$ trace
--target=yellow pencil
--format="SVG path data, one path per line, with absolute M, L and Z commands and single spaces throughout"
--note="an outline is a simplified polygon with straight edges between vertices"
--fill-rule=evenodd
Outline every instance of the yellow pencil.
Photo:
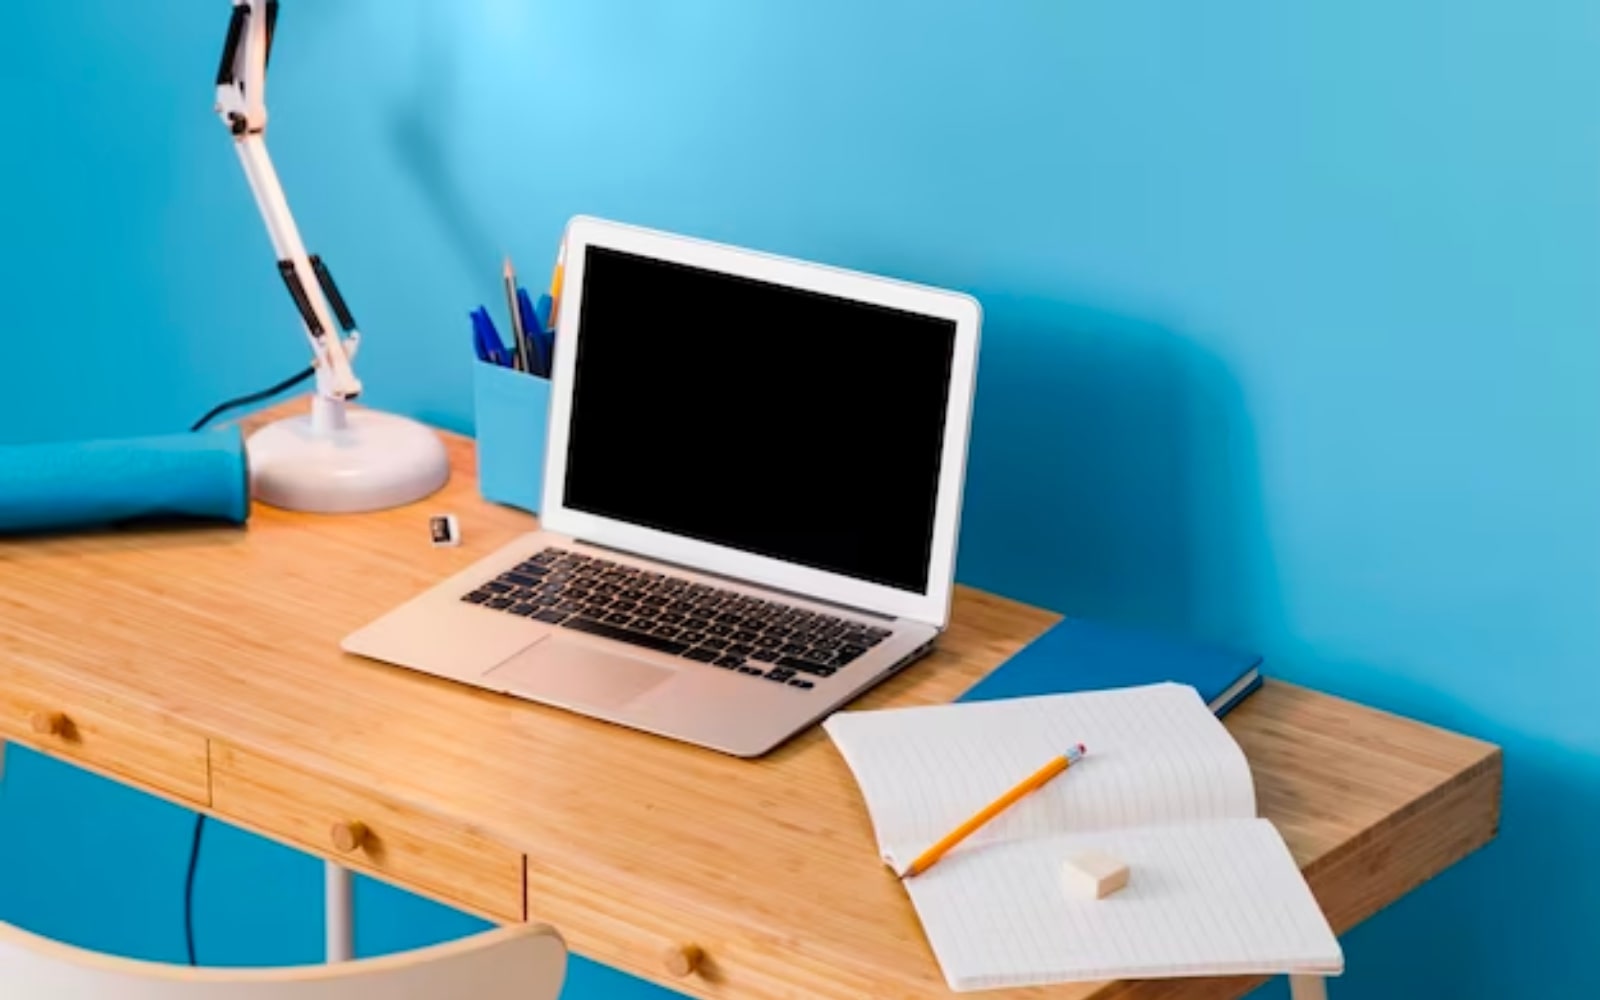
M 558 251 L 558 257 L 552 273 L 549 293 L 551 300 L 551 312 L 550 325 L 553 330 L 559 305 L 564 277 L 565 253 L 566 249 L 564 237 Z
M 902 878 L 912 877 L 928 869 L 944 855 L 999 814 L 1022 798 L 1041 787 L 1053 778 L 1081 760 L 1086 753 L 1086 748 L 1080 743 L 1071 748 L 1063 755 L 1054 759 L 980 811 L 921 854 L 900 874 Z

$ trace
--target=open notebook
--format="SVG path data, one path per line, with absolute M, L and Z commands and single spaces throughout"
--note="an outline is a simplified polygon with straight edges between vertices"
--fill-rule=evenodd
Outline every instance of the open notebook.
M 1342 969 L 1341 949 L 1278 831 L 1256 815 L 1252 778 L 1242 751 L 1192 688 L 1172 683 L 1134 688 L 910 709 L 837 713 L 824 724 L 863 790 L 882 856 L 895 870 L 1074 742 L 1086 743 L 1089 756 L 991 822 L 906 886 L 950 988 L 967 990 L 1081 980 L 1289 972 L 1335 974 Z M 1126 861 L 1132 874 L 1127 888 L 1102 901 L 1075 900 L 1062 889 L 1062 860 L 1082 847 L 1095 847 Z

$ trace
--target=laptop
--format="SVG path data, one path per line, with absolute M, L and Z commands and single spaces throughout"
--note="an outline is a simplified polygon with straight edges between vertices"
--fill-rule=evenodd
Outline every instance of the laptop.
M 566 231 L 566 298 L 560 303 L 539 531 L 525 535 L 345 638 L 343 648 L 351 653 L 740 756 L 761 755 L 930 650 L 948 620 L 981 315 L 977 302 L 965 295 L 580 216 Z

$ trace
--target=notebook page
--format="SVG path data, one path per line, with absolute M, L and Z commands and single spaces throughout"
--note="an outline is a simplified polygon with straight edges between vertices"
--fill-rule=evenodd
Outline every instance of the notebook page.
M 1133 688 L 907 709 L 836 713 L 824 724 L 862 788 L 883 857 L 898 868 L 1075 742 L 1088 745 L 1087 758 L 999 816 L 955 849 L 960 852 L 998 841 L 1140 825 L 1255 816 L 1254 786 L 1243 752 L 1191 687 L 1167 683 Z
M 960 857 L 953 856 L 905 883 L 948 983 L 956 991 L 1069 981 L 1297 972 L 1335 974 L 1343 969 L 1342 950 L 1280 836 L 1269 821 L 1256 819 L 1053 836 L 1036 841 L 993 844 Z M 1064 857 L 1083 847 L 1096 847 L 1122 859 L 1131 867 L 1128 887 L 1103 900 L 1077 900 L 1063 891 L 1060 870 Z

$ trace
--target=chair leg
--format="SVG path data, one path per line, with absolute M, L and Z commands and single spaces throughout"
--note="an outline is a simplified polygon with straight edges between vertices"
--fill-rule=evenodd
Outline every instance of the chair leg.
M 1327 1000 L 1326 981 L 1325 977 L 1314 975 L 1290 975 L 1289 980 L 1291 1000 Z
M 353 904 L 353 879 L 350 871 L 330 861 L 325 863 L 325 959 L 329 964 L 352 960 L 354 923 Z

